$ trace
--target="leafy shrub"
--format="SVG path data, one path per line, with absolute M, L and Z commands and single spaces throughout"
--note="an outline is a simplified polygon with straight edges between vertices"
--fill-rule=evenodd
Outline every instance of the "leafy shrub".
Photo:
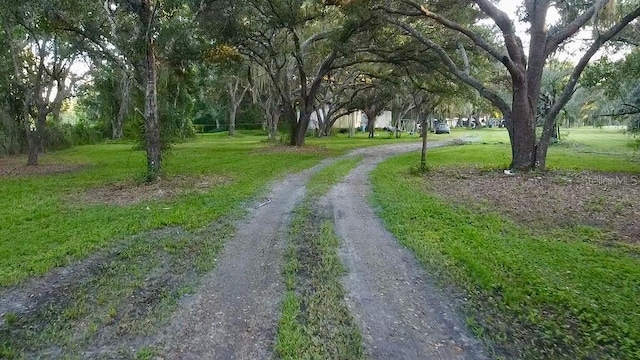
M 45 133 L 45 141 L 44 145 L 46 149 L 58 150 L 68 148 L 75 145 L 84 145 L 97 143 L 105 139 L 105 136 L 99 127 L 89 124 L 84 121 L 80 121 L 76 124 L 60 123 L 49 124 L 49 125 Z

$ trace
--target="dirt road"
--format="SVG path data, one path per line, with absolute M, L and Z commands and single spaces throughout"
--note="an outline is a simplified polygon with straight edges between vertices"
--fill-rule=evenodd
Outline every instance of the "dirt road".
M 410 251 L 400 246 L 392 235 L 384 227 L 367 202 L 370 189 L 369 174 L 379 162 L 391 155 L 408 149 L 400 146 L 379 151 L 367 157 L 339 184 L 329 193 L 325 202 L 333 210 L 335 230 L 342 240 L 340 256 L 348 271 L 343 283 L 348 295 L 347 302 L 361 330 L 368 357 L 374 359 L 485 359 L 480 344 L 467 333 L 464 323 L 457 315 L 451 301 L 432 281 Z
M 275 337 L 281 299 L 285 291 L 282 273 L 283 256 L 292 210 L 304 195 L 306 182 L 313 173 L 331 161 L 326 161 L 313 168 L 298 174 L 289 176 L 275 185 L 266 198 L 255 204 L 246 219 L 238 223 L 235 237 L 228 241 L 219 255 L 215 270 L 204 279 L 196 294 L 183 305 L 174 315 L 171 324 L 161 337 L 162 358 L 169 359 L 264 359 L 271 358 L 273 343 Z
M 325 198 L 325 205 L 332 207 L 336 229 L 344 243 L 341 256 L 349 272 L 343 283 L 348 293 L 348 302 L 362 331 L 367 353 L 371 358 L 398 359 L 484 359 L 480 345 L 467 334 L 463 323 L 456 315 L 446 296 L 433 285 L 411 253 L 398 245 L 393 237 L 381 224 L 366 201 L 369 190 L 368 173 L 382 160 L 396 154 L 419 149 L 420 144 L 413 143 L 358 150 L 349 155 L 364 155 L 363 162 Z M 304 195 L 306 182 L 312 174 L 328 164 L 330 160 L 302 173 L 288 177 L 274 186 L 266 201 L 257 204 L 244 221 L 239 224 L 235 238 L 227 243 L 220 255 L 215 270 L 205 278 L 196 296 L 184 303 L 174 316 L 170 326 L 161 338 L 162 359 L 264 359 L 271 358 L 281 299 L 285 289 L 282 276 L 282 262 L 291 212 Z

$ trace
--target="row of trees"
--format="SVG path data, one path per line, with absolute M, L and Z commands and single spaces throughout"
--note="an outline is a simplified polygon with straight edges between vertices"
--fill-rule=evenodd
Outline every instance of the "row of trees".
M 0 101 L 3 144 L 14 151 L 27 144 L 30 164 L 36 164 L 48 123 L 59 116 L 66 99 L 83 87 L 82 103 L 88 115 L 109 119 L 112 138 L 122 138 L 125 123 L 139 124 L 147 154 L 148 178 L 153 181 L 161 172 L 162 150 L 177 137 L 189 136 L 191 120 L 215 114 L 218 94 L 225 94 L 229 116 L 229 134 L 233 135 L 238 108 L 249 102 L 259 111 L 270 136 L 274 138 L 280 123 L 287 124 L 290 144 L 302 146 L 313 113 L 319 121 L 319 134 L 326 134 L 339 117 L 360 109 L 368 116 L 371 135 L 377 113 L 392 107 L 397 122 L 411 110 L 424 119 L 436 110 L 467 102 L 487 113 L 499 111 L 506 120 L 512 147 L 512 169 L 545 168 L 547 149 L 558 119 L 576 91 L 584 71 L 586 88 L 619 99 L 618 106 L 609 116 L 631 116 L 637 113 L 637 82 L 627 81 L 627 88 L 613 86 L 629 75 L 605 60 L 588 69 L 589 61 L 607 43 L 633 50 L 623 63 L 637 70 L 637 18 L 640 14 L 640 1 L 574 0 L 570 1 L 522 0 L 518 21 L 528 25 L 527 39 L 521 39 L 512 18 L 490 0 L 460 1 L 365 0 L 341 1 L 298 0 L 113 0 L 97 1 L 57 0 L 28 0 L 18 3 L 0 5 L 3 26 L 0 36 L 2 46 L 0 87 L 4 96 Z M 559 71 L 550 66 L 553 56 L 581 32 L 592 34 L 575 64 L 563 63 Z M 83 80 L 73 69 L 77 61 L 88 61 L 92 76 Z M 549 11 L 558 12 L 559 20 L 548 23 Z M 541 135 L 536 137 L 536 123 L 542 127 Z

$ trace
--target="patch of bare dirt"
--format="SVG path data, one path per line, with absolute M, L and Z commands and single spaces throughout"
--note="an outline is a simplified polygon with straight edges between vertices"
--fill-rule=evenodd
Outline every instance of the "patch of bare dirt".
M 283 153 L 290 154 L 322 154 L 327 155 L 332 152 L 324 146 L 311 145 L 299 146 L 293 146 L 282 144 L 276 144 L 261 148 L 254 153 L 275 153 L 279 154 Z
M 633 244 L 640 244 L 640 175 L 616 173 L 575 172 L 521 173 L 512 175 L 497 171 L 485 172 L 475 169 L 449 169 L 434 172 L 428 175 L 428 190 L 445 199 L 460 203 L 486 206 L 507 215 L 518 224 L 525 225 L 535 230 L 573 226 L 590 226 L 612 232 L 616 239 Z
M 232 181 L 229 177 L 217 175 L 196 177 L 178 176 L 168 178 L 164 178 L 152 183 L 138 183 L 131 180 L 100 187 L 92 188 L 88 189 L 82 193 L 71 195 L 70 200 L 75 203 L 94 205 L 106 205 L 129 206 L 146 201 L 170 200 L 181 195 L 194 192 L 204 193 L 215 187 L 226 185 Z
M 13 177 L 37 175 L 44 175 L 69 173 L 78 171 L 85 167 L 85 165 L 79 164 L 42 164 L 35 166 L 26 166 L 26 159 L 15 157 L 0 157 L 0 177 Z

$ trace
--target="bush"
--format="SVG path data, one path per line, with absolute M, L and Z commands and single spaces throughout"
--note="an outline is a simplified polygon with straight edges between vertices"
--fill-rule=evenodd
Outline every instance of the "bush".
M 87 123 L 83 121 L 79 121 L 75 126 L 72 126 L 72 139 L 73 145 L 81 145 L 94 144 L 103 141 L 106 137 L 105 130 L 99 126 L 92 125 Z
M 81 145 L 94 144 L 104 140 L 105 137 L 98 127 L 90 125 L 84 121 L 80 121 L 74 125 L 66 123 L 62 123 L 50 124 L 46 130 L 45 135 L 45 140 L 44 145 L 46 149 L 58 150 L 68 148 L 75 145 Z

